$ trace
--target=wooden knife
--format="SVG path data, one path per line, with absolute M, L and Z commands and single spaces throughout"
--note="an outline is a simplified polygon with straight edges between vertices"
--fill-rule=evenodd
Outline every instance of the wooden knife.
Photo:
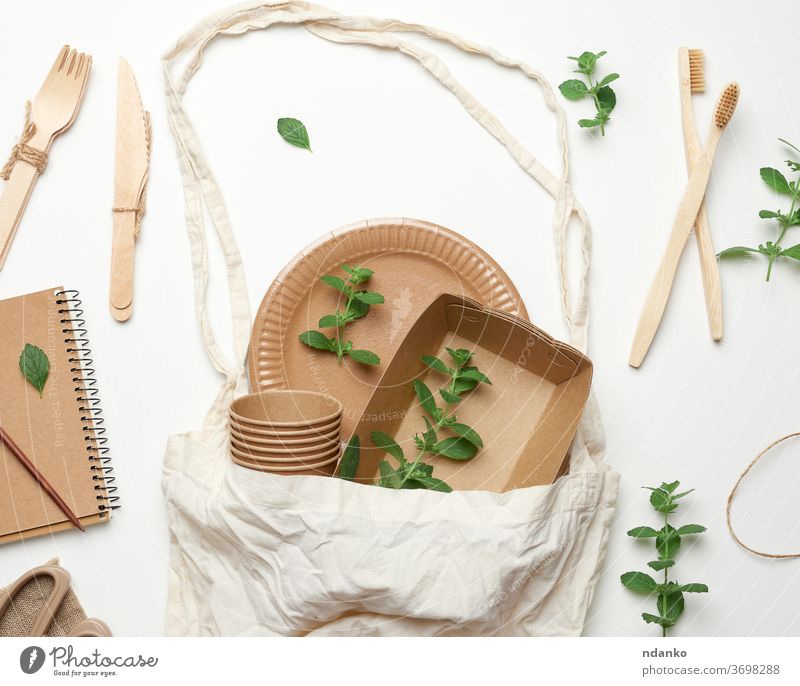
M 116 154 L 110 294 L 110 307 L 113 317 L 118 321 L 127 321 L 132 313 L 134 274 L 134 250 L 144 209 L 145 191 L 148 177 L 150 153 L 150 115 L 143 109 L 134 74 L 129 64 L 124 58 L 120 58 L 118 74 Z

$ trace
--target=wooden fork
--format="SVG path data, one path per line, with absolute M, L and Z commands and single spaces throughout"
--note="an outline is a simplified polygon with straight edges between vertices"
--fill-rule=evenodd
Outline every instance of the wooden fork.
M 80 108 L 91 67 L 92 57 L 64 45 L 32 104 L 31 119 L 35 127 L 33 135 L 26 145 L 47 154 L 54 139 L 72 125 Z M 4 263 L 17 228 L 39 174 L 35 167 L 19 159 L 15 164 L 0 200 L 0 270 Z

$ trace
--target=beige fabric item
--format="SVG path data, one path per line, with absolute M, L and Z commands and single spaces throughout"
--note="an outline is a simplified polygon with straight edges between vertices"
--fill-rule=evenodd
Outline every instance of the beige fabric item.
M 513 159 L 555 198 L 553 228 L 561 278 L 562 305 L 574 345 L 585 351 L 587 337 L 590 234 L 587 218 L 570 191 L 565 117 L 548 82 L 527 65 L 443 31 L 393 20 L 346 16 L 306 2 L 244 4 L 208 17 L 181 38 L 163 57 L 169 115 L 183 175 L 187 229 L 191 240 L 197 316 L 211 362 L 225 379 L 200 431 L 170 437 L 164 462 L 163 488 L 170 518 L 171 556 L 167 632 L 172 635 L 580 635 L 601 567 L 618 491 L 618 475 L 603 464 L 604 436 L 596 404 L 591 398 L 572 448 L 570 473 L 553 484 L 503 493 L 469 492 L 390 491 L 325 477 L 283 477 L 241 469 L 227 459 L 226 415 L 230 400 L 246 391 L 245 363 L 250 327 L 250 312 L 240 255 L 220 191 L 181 101 L 189 81 L 201 65 L 204 49 L 220 35 L 236 35 L 281 24 L 297 25 L 330 42 L 366 44 L 397 50 L 412 58 L 457 97 L 467 112 L 511 152 Z M 430 36 L 520 72 L 538 84 L 555 119 L 563 167 L 557 176 L 546 169 L 455 79 L 437 56 L 399 36 L 415 33 Z M 216 341 L 207 316 L 208 248 L 204 215 L 207 211 L 224 251 L 233 321 L 234 357 L 229 361 Z M 583 262 L 576 299 L 571 299 L 564 243 L 571 219 L 580 230 Z M 188 65 L 179 73 L 178 61 Z
M 3 616 L 0 616 L 0 637 L 14 637 L 29 636 L 31 627 L 42 609 L 53 587 L 53 579 L 37 577 L 29 582 L 20 590 Z M 87 617 L 74 591 L 69 588 L 47 631 L 45 636 L 68 636 L 73 629 Z M 6 598 L 7 588 L 0 589 L 0 603 Z M 47 565 L 60 566 L 56 558 L 46 563 Z

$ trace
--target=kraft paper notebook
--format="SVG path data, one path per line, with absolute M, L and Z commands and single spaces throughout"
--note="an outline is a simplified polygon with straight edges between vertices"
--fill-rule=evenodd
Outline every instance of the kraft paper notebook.
M 55 288 L 0 301 L 0 424 L 85 526 L 109 520 L 117 501 L 102 419 L 81 304 L 76 291 Z M 0 442 L 0 544 L 73 528 L 66 516 L 4 444 Z M 26 344 L 37 346 L 46 354 L 51 367 L 41 395 L 20 370 L 20 356 Z

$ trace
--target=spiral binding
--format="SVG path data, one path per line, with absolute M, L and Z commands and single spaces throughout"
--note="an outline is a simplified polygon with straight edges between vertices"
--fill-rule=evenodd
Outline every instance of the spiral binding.
M 112 485 L 115 481 L 109 451 L 100 402 L 87 335 L 78 291 L 74 290 L 55 291 L 58 314 L 70 316 L 60 319 L 71 366 L 70 370 L 83 425 L 84 437 L 98 504 L 98 513 L 101 518 L 111 515 L 111 511 L 119 509 L 117 491 L 117 487 Z

